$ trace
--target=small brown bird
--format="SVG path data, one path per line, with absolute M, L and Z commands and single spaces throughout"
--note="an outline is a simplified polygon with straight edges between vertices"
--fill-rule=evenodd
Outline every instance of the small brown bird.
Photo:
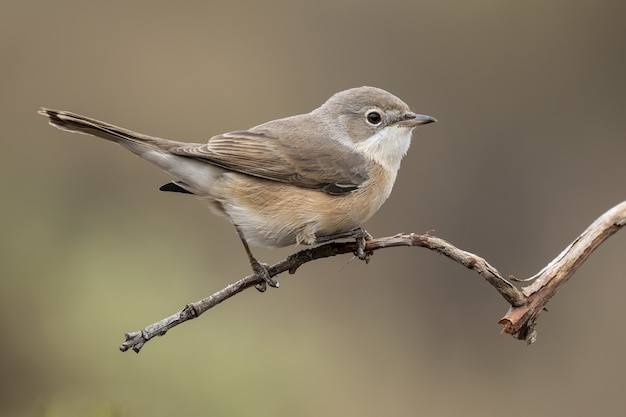
M 207 203 L 214 213 L 224 216 L 233 223 L 243 243 L 253 270 L 271 286 L 277 287 L 278 283 L 270 277 L 266 267 L 254 258 L 247 244 L 269 247 L 281 247 L 298 243 L 309 245 L 344 238 L 356 238 L 359 243 L 358 257 L 363 258 L 364 239 L 372 238 L 361 226 L 378 210 L 391 193 L 401 161 L 410 146 L 412 131 L 416 126 L 437 121 L 432 117 L 413 113 L 403 101 L 384 90 L 372 87 L 359 87 L 337 93 L 312 112 L 271 121 L 248 129 L 214 136 L 203 144 L 179 142 L 141 134 L 71 112 L 45 109 L 38 112 L 48 117 L 51 125 L 67 131 L 92 135 L 113 141 L 171 174 L 176 180 L 162 186 L 160 190 L 193 194 Z M 264 284 L 257 289 L 265 290 Z

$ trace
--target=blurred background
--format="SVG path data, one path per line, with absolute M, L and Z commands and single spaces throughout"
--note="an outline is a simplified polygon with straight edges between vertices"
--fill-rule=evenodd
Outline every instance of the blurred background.
M 343 257 L 306 264 L 295 276 L 280 276 L 281 288 L 261 295 L 252 289 L 148 344 L 140 354 L 118 352 L 124 332 L 138 330 L 250 273 L 247 260 L 233 228 L 190 197 L 157 191 L 169 177 L 113 143 L 53 129 L 35 111 L 41 106 L 71 110 L 141 132 L 199 143 L 218 133 L 246 128 L 268 120 L 312 110 L 338 90 L 372 84 L 398 95 L 417 112 L 437 116 L 439 123 L 417 128 L 391 198 L 365 227 L 376 236 L 429 231 L 489 260 L 505 275 L 530 276 L 552 259 L 595 218 L 625 198 L 626 112 L 626 4 L 622 1 L 327 1 L 87 2 L 60 0 L 4 2 L 1 14 L 0 185 L 2 189 L 0 307 L 0 416 L 169 416 L 173 415 L 300 416 L 451 416 L 542 415 L 622 415 L 626 409 L 623 305 L 626 232 L 608 240 L 559 293 L 539 320 L 539 341 L 531 347 L 500 333 L 498 320 L 507 310 L 506 302 L 474 273 L 425 249 L 398 248 L 377 252 L 369 265 Z M 259 259 L 274 263 L 297 249 L 254 250 Z

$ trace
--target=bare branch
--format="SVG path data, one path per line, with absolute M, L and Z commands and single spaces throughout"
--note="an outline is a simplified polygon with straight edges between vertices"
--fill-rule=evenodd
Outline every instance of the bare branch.
M 503 278 L 497 270 L 483 259 L 476 255 L 459 249 L 442 239 L 428 235 L 409 234 L 407 235 L 400 234 L 393 236 L 369 240 L 366 244 L 365 251 L 370 252 L 389 247 L 406 246 L 420 246 L 436 251 L 469 268 L 474 270 L 495 287 L 510 305 L 522 305 L 526 297 L 515 287 Z M 208 310 L 244 290 L 264 281 L 255 275 L 250 275 L 232 284 L 204 299 L 187 305 L 179 312 L 147 327 L 140 331 L 127 333 L 125 342 L 120 346 L 120 350 L 125 351 L 132 349 L 138 353 L 146 342 L 154 337 L 163 335 L 170 329 L 180 324 L 197 317 Z M 356 242 L 332 242 L 316 247 L 302 250 L 273 265 L 268 268 L 271 278 L 287 271 L 292 275 L 303 264 L 318 259 L 349 253 L 354 253 L 357 249 Z
M 511 334 L 517 338 L 532 343 L 536 340 L 536 332 L 535 328 L 538 316 L 542 312 L 549 301 L 600 244 L 626 224 L 626 201 L 610 209 L 596 220 L 552 261 L 538 273 L 528 280 L 536 279 L 533 283 L 522 289 L 528 300 L 522 305 L 517 306 L 513 305 L 499 323 L 504 326 L 503 332 Z
M 419 246 L 435 251 L 475 271 L 494 287 L 511 306 L 508 313 L 499 321 L 504 327 L 503 331 L 532 344 L 536 337 L 535 327 L 538 316 L 548 302 L 597 246 L 626 223 L 626 202 L 623 202 L 600 217 L 553 261 L 530 279 L 538 278 L 534 283 L 520 290 L 504 279 L 500 273 L 484 259 L 472 253 L 460 249 L 442 239 L 426 234 L 402 234 L 369 240 L 364 250 L 369 253 L 384 248 L 402 246 Z M 121 351 L 133 350 L 138 353 L 146 342 L 157 336 L 163 335 L 170 329 L 182 323 L 195 318 L 215 306 L 248 288 L 263 283 L 263 279 L 255 275 L 250 275 L 201 300 L 187 305 L 179 312 L 139 331 L 127 333 L 125 342 L 119 347 Z M 302 264 L 318 259 L 349 253 L 355 253 L 358 245 L 354 242 L 333 242 L 316 247 L 302 250 L 267 268 L 271 277 L 287 272 L 293 274 Z

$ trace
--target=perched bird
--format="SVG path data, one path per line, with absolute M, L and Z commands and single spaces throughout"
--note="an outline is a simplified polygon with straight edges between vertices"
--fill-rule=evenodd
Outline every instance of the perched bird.
M 413 113 L 407 104 L 388 92 L 374 87 L 361 87 L 338 92 L 312 112 L 275 120 L 244 130 L 217 135 L 202 144 L 173 141 L 138 133 L 74 113 L 42 108 L 39 113 L 48 117 L 51 125 L 67 131 L 92 135 L 113 141 L 169 173 L 175 180 L 159 188 L 163 191 L 193 194 L 208 204 L 214 213 L 227 217 L 235 227 L 247 253 L 252 268 L 265 282 L 256 288 L 264 292 L 266 284 L 277 287 L 278 283 L 270 277 L 266 266 L 255 259 L 247 244 L 268 247 L 281 247 L 298 243 L 309 245 L 344 238 L 357 238 L 358 256 L 364 258 L 364 240 L 372 238 L 361 226 L 378 210 L 391 193 L 402 159 L 409 148 L 413 129 L 419 125 L 437 121 L 432 117 Z

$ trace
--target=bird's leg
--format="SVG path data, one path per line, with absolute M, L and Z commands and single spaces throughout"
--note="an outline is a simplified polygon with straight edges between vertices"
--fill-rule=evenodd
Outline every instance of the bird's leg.
M 328 242 L 340 239 L 353 238 L 356 240 L 357 248 L 355 255 L 360 259 L 369 262 L 370 257 L 372 254 L 372 252 L 365 252 L 365 247 L 366 241 L 371 240 L 373 237 L 364 229 L 359 227 L 355 229 L 331 235 L 325 236 L 316 237 L 315 244 L 323 243 Z
M 261 277 L 264 281 L 263 283 L 255 285 L 255 287 L 258 291 L 262 292 L 266 291 L 266 284 L 272 287 L 277 288 L 279 287 L 279 283 L 276 280 L 272 279 L 267 268 L 267 264 L 262 263 L 257 260 L 252 254 L 250 250 L 249 246 L 242 232 L 239 227 L 235 225 L 235 227 L 241 240 L 245 250 L 248 256 L 251 267 L 253 271 L 257 276 Z

